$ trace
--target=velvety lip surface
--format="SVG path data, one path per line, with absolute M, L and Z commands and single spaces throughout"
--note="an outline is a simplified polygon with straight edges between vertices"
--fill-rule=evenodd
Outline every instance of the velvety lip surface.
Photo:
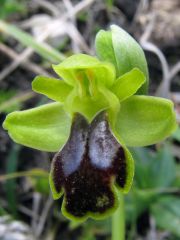
M 103 111 L 98 114 L 89 125 L 87 121 L 81 114 L 76 113 L 72 124 L 71 133 L 69 139 L 63 149 L 55 155 L 52 164 L 52 177 L 56 191 L 59 192 L 64 188 L 65 198 L 65 210 L 70 214 L 76 217 L 83 217 L 88 213 L 99 214 L 104 213 L 108 210 L 114 207 L 116 195 L 112 189 L 112 184 L 115 180 L 117 185 L 123 188 L 126 182 L 126 167 L 125 154 L 122 147 L 112 134 L 108 122 L 106 112 Z

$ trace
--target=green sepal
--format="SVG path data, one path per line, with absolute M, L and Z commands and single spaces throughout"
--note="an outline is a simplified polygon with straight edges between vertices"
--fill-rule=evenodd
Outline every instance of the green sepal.
M 107 61 L 111 63 L 115 66 L 116 70 L 116 76 L 119 77 L 135 68 L 139 68 L 144 74 L 146 78 L 146 81 L 138 91 L 139 94 L 144 94 L 147 92 L 148 84 L 148 71 L 146 59 L 143 51 L 139 44 L 125 31 L 121 28 L 115 25 L 111 25 L 110 30 L 108 31 L 100 30 L 96 36 L 96 41 L 95 41 L 97 56 L 103 61 Z
M 28 110 L 21 111 L 17 111 L 12 113 L 7 116 L 3 124 L 4 129 L 8 130 L 9 135 L 14 141 L 18 143 L 35 149 L 52 152 L 58 151 L 65 143 L 67 140 L 69 135 L 71 124 L 71 119 L 67 113 L 63 110 L 63 106 L 59 103 L 51 103 L 45 105 Z
M 119 112 L 117 116 L 115 130 L 122 138 L 126 146 L 145 146 L 153 144 L 157 142 L 161 141 L 167 137 L 175 130 L 177 126 L 175 113 L 173 107 L 173 103 L 169 100 L 155 97 L 147 96 L 132 96 L 126 100 L 121 103 L 121 107 Z
M 145 81 L 145 77 L 144 75 L 139 69 L 135 68 L 129 72 L 125 73 L 125 74 L 118 78 L 111 88 L 111 90 L 118 98 L 120 102 L 135 94 Z
M 64 81 L 73 86 L 79 86 L 90 92 L 91 96 L 96 90 L 96 87 L 99 85 L 111 86 L 113 83 L 115 79 L 115 70 L 112 64 L 108 63 L 100 62 L 97 58 L 83 54 L 77 54 L 68 58 L 58 65 L 53 65 L 53 69 L 58 75 L 64 79 Z
M 44 76 L 38 76 L 33 80 L 32 85 L 32 90 L 38 93 L 46 95 L 49 98 L 55 101 L 62 102 L 64 102 L 69 94 L 72 90 L 72 87 L 63 81 L 55 78 L 52 78 Z

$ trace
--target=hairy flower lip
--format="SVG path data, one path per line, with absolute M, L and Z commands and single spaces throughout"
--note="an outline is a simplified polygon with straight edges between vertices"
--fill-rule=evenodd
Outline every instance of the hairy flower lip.
M 50 176 L 51 190 L 52 188 L 54 198 L 57 199 L 64 193 L 63 211 L 66 216 L 71 216 L 72 218 L 83 219 L 87 217 L 95 217 L 107 216 L 109 212 L 115 211 L 116 207 L 117 198 L 113 184 L 114 184 L 123 190 L 127 184 L 128 175 L 127 168 L 127 155 L 125 155 L 125 151 L 121 144 L 114 137 L 109 125 L 107 112 L 101 111 L 95 117 L 90 124 L 88 122 L 81 114 L 77 113 L 74 116 L 69 139 L 62 149 L 55 156 L 52 163 Z

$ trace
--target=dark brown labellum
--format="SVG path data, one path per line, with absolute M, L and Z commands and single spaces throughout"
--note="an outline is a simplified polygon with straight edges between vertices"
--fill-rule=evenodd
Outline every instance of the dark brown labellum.
M 55 155 L 52 164 L 52 178 L 54 183 L 55 189 L 57 193 L 61 192 L 62 188 L 64 189 L 65 199 L 65 210 L 68 214 L 80 219 L 88 214 L 104 214 L 115 206 L 116 197 L 112 187 L 114 180 L 122 189 L 125 185 L 127 176 L 126 169 L 125 153 L 123 148 L 113 135 L 110 128 L 107 117 L 107 113 L 103 111 L 96 116 L 90 125 L 85 118 L 81 114 L 77 113 L 75 114 L 72 125 L 71 132 L 69 139 L 61 151 Z

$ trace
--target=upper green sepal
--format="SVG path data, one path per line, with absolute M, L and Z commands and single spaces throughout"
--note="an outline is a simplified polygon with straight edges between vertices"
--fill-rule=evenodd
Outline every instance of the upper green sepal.
M 96 36 L 95 45 L 97 54 L 100 59 L 100 60 L 109 62 L 113 64 L 115 66 L 116 70 L 116 76 L 119 77 L 135 68 L 139 68 L 144 74 L 146 78 L 146 82 L 144 83 L 138 91 L 139 94 L 146 94 L 147 92 L 149 75 L 148 77 L 148 71 L 146 59 L 143 51 L 139 44 L 125 31 L 121 28 L 115 25 L 112 25 L 109 31 L 100 30 Z

